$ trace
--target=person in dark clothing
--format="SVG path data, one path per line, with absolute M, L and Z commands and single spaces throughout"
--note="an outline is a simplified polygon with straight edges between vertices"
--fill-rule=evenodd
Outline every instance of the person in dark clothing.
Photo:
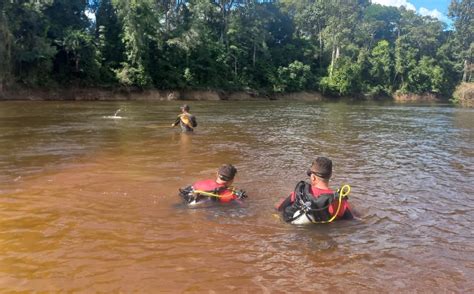
M 178 115 L 178 116 L 175 121 L 171 126 L 173 127 L 179 124 L 181 128 L 182 132 L 192 132 L 197 125 L 197 122 L 195 116 L 189 113 L 190 107 L 186 104 L 184 104 L 181 108 L 182 113 Z

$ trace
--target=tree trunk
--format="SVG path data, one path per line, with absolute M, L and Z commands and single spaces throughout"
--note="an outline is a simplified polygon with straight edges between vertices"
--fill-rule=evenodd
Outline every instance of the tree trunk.
M 462 82 L 468 82 L 468 75 L 469 67 L 469 63 L 467 59 L 465 59 L 464 62 L 464 68 L 463 73 Z
M 237 61 L 238 61 L 236 56 L 234 56 L 234 75 L 237 76 Z
M 79 72 L 79 65 L 81 57 L 79 53 L 75 59 L 75 72 Z
M 330 69 L 329 77 L 332 78 L 333 71 L 335 63 L 339 57 L 340 53 L 340 51 L 339 46 L 337 46 L 333 45 L 332 54 Z
M 332 78 L 333 70 L 335 59 L 336 51 L 335 53 L 336 49 L 334 45 L 333 44 L 332 52 L 330 68 L 329 74 L 329 78 Z
M 256 44 L 254 41 L 253 52 L 253 66 L 255 69 L 256 57 Z
M 320 27 L 318 28 L 319 32 L 319 43 L 320 47 L 319 58 L 320 69 L 322 69 L 322 62 L 323 50 L 323 46 L 322 31 Z

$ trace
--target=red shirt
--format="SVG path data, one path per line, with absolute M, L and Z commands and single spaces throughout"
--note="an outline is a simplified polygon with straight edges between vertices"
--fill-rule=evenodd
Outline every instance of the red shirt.
M 198 181 L 192 185 L 195 190 L 199 190 L 202 191 L 211 192 L 217 189 L 219 190 L 219 194 L 218 192 L 220 202 L 229 202 L 233 200 L 237 199 L 237 196 L 233 193 L 231 189 L 227 188 L 224 184 L 219 184 L 214 180 L 210 179 L 208 180 Z

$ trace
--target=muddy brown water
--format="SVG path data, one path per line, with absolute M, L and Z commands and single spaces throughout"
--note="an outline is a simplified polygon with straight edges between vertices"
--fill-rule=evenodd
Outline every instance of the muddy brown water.
M 281 101 L 239 102 L 191 102 L 191 112 L 197 116 L 199 125 L 195 134 L 187 135 L 169 127 L 179 110 L 178 102 L 0 102 L 0 292 L 152 292 L 270 293 L 291 292 L 474 292 L 474 110 L 438 105 L 412 105 L 288 102 Z M 350 201 L 362 214 L 360 220 L 335 222 L 328 225 L 297 227 L 285 224 L 275 216 L 273 205 L 292 190 L 299 179 L 304 179 L 310 161 L 318 155 L 329 156 L 334 162 L 333 188 L 345 183 L 352 185 Z M 245 205 L 192 209 L 182 207 L 176 190 L 199 179 L 212 178 L 218 166 L 227 162 L 235 164 L 239 169 L 235 184 L 250 195 Z M 111 117 L 120 108 L 119 118 Z

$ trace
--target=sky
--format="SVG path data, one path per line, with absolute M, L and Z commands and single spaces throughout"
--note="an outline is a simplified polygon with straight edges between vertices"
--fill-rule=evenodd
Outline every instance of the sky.
M 388 6 L 395 6 L 397 7 L 404 6 L 409 9 L 415 10 L 420 14 L 425 16 L 429 15 L 449 24 L 451 22 L 447 16 L 448 10 L 449 5 L 451 1 L 449 0 L 372 0 L 372 3 L 376 3 Z
M 404 6 L 409 9 L 417 11 L 421 15 L 426 16 L 428 15 L 436 18 L 450 25 L 451 25 L 452 21 L 447 17 L 448 12 L 448 8 L 450 4 L 451 0 L 372 0 L 372 3 L 375 3 L 387 6 L 393 6 L 397 7 Z M 91 20 L 95 20 L 95 16 L 91 11 L 85 13 Z

